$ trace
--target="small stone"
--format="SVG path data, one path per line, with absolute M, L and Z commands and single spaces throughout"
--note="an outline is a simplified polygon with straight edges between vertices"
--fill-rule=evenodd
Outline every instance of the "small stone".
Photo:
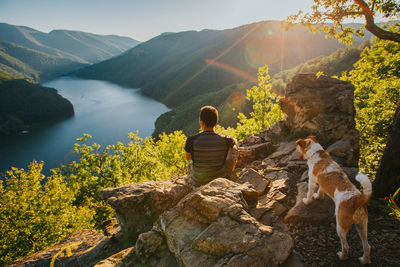
M 292 142 L 287 142 L 281 143 L 279 147 L 276 152 L 275 152 L 268 157 L 271 159 L 280 159 L 284 157 L 285 156 L 289 156 L 290 158 L 290 154 L 296 149 L 296 144 L 293 140 Z

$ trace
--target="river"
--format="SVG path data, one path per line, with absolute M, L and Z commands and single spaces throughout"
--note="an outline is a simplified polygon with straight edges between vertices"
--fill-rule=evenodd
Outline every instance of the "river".
M 75 113 L 73 117 L 59 122 L 41 126 L 34 129 L 30 129 L 28 133 L 7 137 L 0 145 L 0 174 L 12 166 L 20 168 L 26 168 L 32 160 L 45 161 L 45 174 L 50 169 L 65 164 L 73 159 L 74 155 L 70 152 L 77 138 L 82 137 L 85 132 L 93 136 L 92 140 L 102 145 L 114 144 L 120 141 L 127 142 L 128 133 L 138 131 L 141 137 L 150 136 L 154 130 L 154 122 L 159 115 L 169 110 L 165 105 L 141 94 L 140 89 L 125 88 L 109 82 L 96 80 L 87 80 L 69 77 L 62 77 L 42 84 L 43 86 L 55 88 L 64 97 L 70 100 L 74 107 Z

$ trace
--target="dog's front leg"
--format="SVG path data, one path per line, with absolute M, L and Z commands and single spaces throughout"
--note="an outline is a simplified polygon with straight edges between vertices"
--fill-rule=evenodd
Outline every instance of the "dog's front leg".
M 324 192 L 321 187 L 320 185 L 319 188 L 316 194 L 315 192 L 313 195 L 314 199 L 319 199 L 323 198 L 324 194 Z
M 303 203 L 306 205 L 310 204 L 312 201 L 313 194 L 316 188 L 317 184 L 317 178 L 313 175 L 310 172 L 309 175 L 308 188 L 307 197 L 305 198 L 303 198 Z

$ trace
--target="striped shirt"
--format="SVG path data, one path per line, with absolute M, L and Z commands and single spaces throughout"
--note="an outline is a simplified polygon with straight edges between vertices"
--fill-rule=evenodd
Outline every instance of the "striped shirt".
M 185 151 L 191 154 L 194 173 L 192 178 L 195 186 L 203 185 L 218 177 L 223 177 L 225 173 L 225 169 L 224 166 L 229 148 L 234 146 L 237 142 L 234 138 L 217 133 L 213 131 L 204 131 L 204 132 L 188 137 L 185 147 Z

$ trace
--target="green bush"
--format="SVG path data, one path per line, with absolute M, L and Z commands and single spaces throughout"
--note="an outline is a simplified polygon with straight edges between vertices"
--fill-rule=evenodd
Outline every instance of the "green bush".
M 3 181 L 0 192 L 0 265 L 8 264 L 15 260 L 26 256 L 57 242 L 67 235 L 79 229 L 92 228 L 99 229 L 102 221 L 114 215 L 113 210 L 100 199 L 99 193 L 101 189 L 108 187 L 117 187 L 125 184 L 153 180 L 160 180 L 183 175 L 187 168 L 187 163 L 184 157 L 184 148 L 186 137 L 182 132 L 175 132 L 168 135 L 163 133 L 156 142 L 152 137 L 144 139 L 140 138 L 137 133 L 129 135 L 130 141 L 126 144 L 120 143 L 103 147 L 95 143 L 87 144 L 90 140 L 90 135 L 86 134 L 78 139 L 72 151 L 78 155 L 78 159 L 59 169 L 51 170 L 52 174 L 46 178 L 41 172 L 44 163 L 32 163 L 27 170 L 14 168 L 4 174 Z
M 9 264 L 14 260 L 36 252 L 58 241 L 67 235 L 79 229 L 93 228 L 91 221 L 94 213 L 86 207 L 78 207 L 73 204 L 75 197 L 72 190 L 66 184 L 63 177 L 54 171 L 51 176 L 45 177 L 41 172 L 43 167 L 43 163 L 32 162 L 27 170 L 14 168 L 6 172 L 3 182 L 0 188 L 0 265 Z
M 395 42 L 376 39 L 374 44 L 370 47 L 365 48 L 361 55 L 361 59 L 354 64 L 355 69 L 344 75 L 342 79 L 349 81 L 355 86 L 355 96 L 354 103 L 356 111 L 356 127 L 360 133 L 360 158 L 359 162 L 360 170 L 370 175 L 372 179 L 375 175 L 385 146 L 388 133 L 388 127 L 392 122 L 397 103 L 400 96 L 400 44 Z

